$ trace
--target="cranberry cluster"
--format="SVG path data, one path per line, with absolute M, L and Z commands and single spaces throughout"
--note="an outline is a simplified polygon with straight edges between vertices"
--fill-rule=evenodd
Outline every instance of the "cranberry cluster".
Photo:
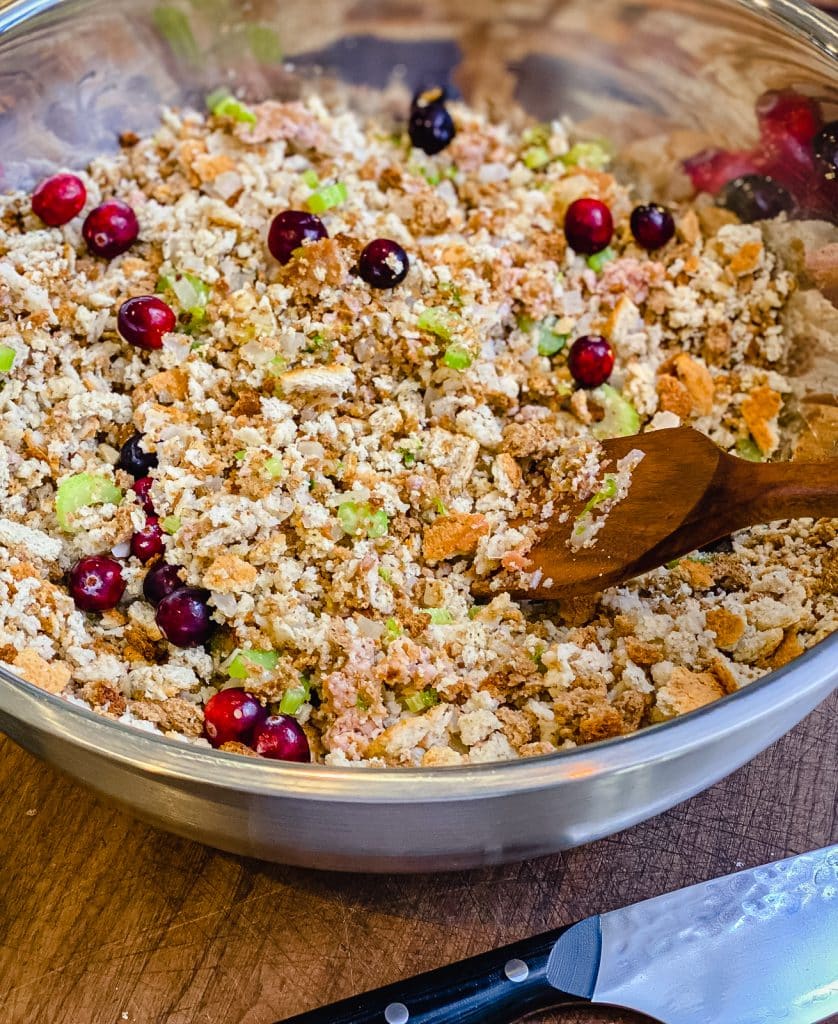
M 110 259 L 126 251 L 138 237 L 139 227 L 135 213 L 129 205 L 118 199 L 111 199 L 90 210 L 83 224 L 82 233 L 89 250 L 95 255 Z M 32 211 L 48 226 L 60 226 L 70 222 L 82 209 L 87 199 L 86 188 L 79 177 L 67 173 L 60 173 L 41 182 L 34 190 L 31 199 Z
M 239 742 L 251 747 L 256 753 L 272 759 L 301 762 L 308 762 L 312 759 L 306 734 L 294 716 L 282 714 L 271 715 L 254 695 L 240 688 L 230 688 L 219 691 L 208 700 L 204 709 L 205 722 L 204 727 L 206 737 L 215 748 L 229 742 Z
M 838 220 L 838 120 L 824 124 L 822 108 L 818 101 L 790 90 L 774 91 L 763 94 L 757 101 L 755 110 L 759 131 L 759 143 L 750 150 L 705 149 L 685 161 L 684 168 L 697 191 L 709 192 L 743 221 L 748 222 L 774 217 L 783 212 L 798 216 Z

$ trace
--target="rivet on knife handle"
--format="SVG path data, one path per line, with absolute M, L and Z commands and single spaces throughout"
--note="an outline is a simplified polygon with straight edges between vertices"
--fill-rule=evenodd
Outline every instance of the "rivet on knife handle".
M 599 917 L 593 917 L 574 925 L 506 946 L 472 958 L 278 1022 L 282 1024 L 506 1024 L 534 1011 L 560 1005 L 589 1002 L 595 985 L 600 957 Z

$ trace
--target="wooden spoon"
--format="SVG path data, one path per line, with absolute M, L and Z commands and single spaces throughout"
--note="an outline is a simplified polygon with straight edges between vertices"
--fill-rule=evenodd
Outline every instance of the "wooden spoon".
M 739 459 L 722 451 L 704 435 L 691 428 L 681 427 L 603 441 L 604 452 L 612 464 L 634 449 L 644 451 L 644 458 L 633 471 L 628 495 L 611 510 L 592 547 L 574 551 L 566 543 L 583 503 L 557 506 L 546 532 L 527 554 L 533 571 L 541 569 L 543 582 L 531 588 L 503 586 L 518 597 L 537 599 L 555 599 L 596 592 L 623 582 L 748 526 L 799 517 L 838 517 L 838 460 L 803 463 L 786 462 L 762 464 Z M 567 521 L 559 522 L 558 515 L 569 509 Z

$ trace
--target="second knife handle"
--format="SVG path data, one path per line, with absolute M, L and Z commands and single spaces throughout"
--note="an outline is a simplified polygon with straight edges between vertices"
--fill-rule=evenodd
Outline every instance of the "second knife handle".
M 563 928 L 389 985 L 282 1021 L 277 1024 L 506 1024 L 534 1011 L 564 1004 L 588 1002 L 587 998 L 558 990 L 547 981 L 548 960 L 558 940 L 569 928 Z

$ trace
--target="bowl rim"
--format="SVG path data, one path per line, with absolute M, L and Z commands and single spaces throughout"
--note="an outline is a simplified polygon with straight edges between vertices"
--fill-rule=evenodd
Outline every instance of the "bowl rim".
M 838 633 L 833 633 L 783 667 L 769 673 L 741 689 L 685 715 L 622 736 L 530 758 L 471 765 L 440 767 L 372 767 L 294 763 L 244 757 L 174 739 L 98 714 L 82 704 L 45 691 L 0 665 L 0 714 L 30 728 L 148 774 L 255 795 L 343 802 L 404 803 L 406 786 L 413 787 L 413 802 L 422 803 L 507 796 L 601 775 L 630 771 L 650 762 L 677 758 L 717 737 L 723 736 L 783 708 L 793 708 L 806 693 L 819 691 L 830 682 L 838 686 Z M 838 63 L 838 20 L 800 0 L 727 0 L 729 4 L 778 23 Z M 13 0 L 0 13 L 0 37 L 42 13 L 67 4 L 69 0 Z

